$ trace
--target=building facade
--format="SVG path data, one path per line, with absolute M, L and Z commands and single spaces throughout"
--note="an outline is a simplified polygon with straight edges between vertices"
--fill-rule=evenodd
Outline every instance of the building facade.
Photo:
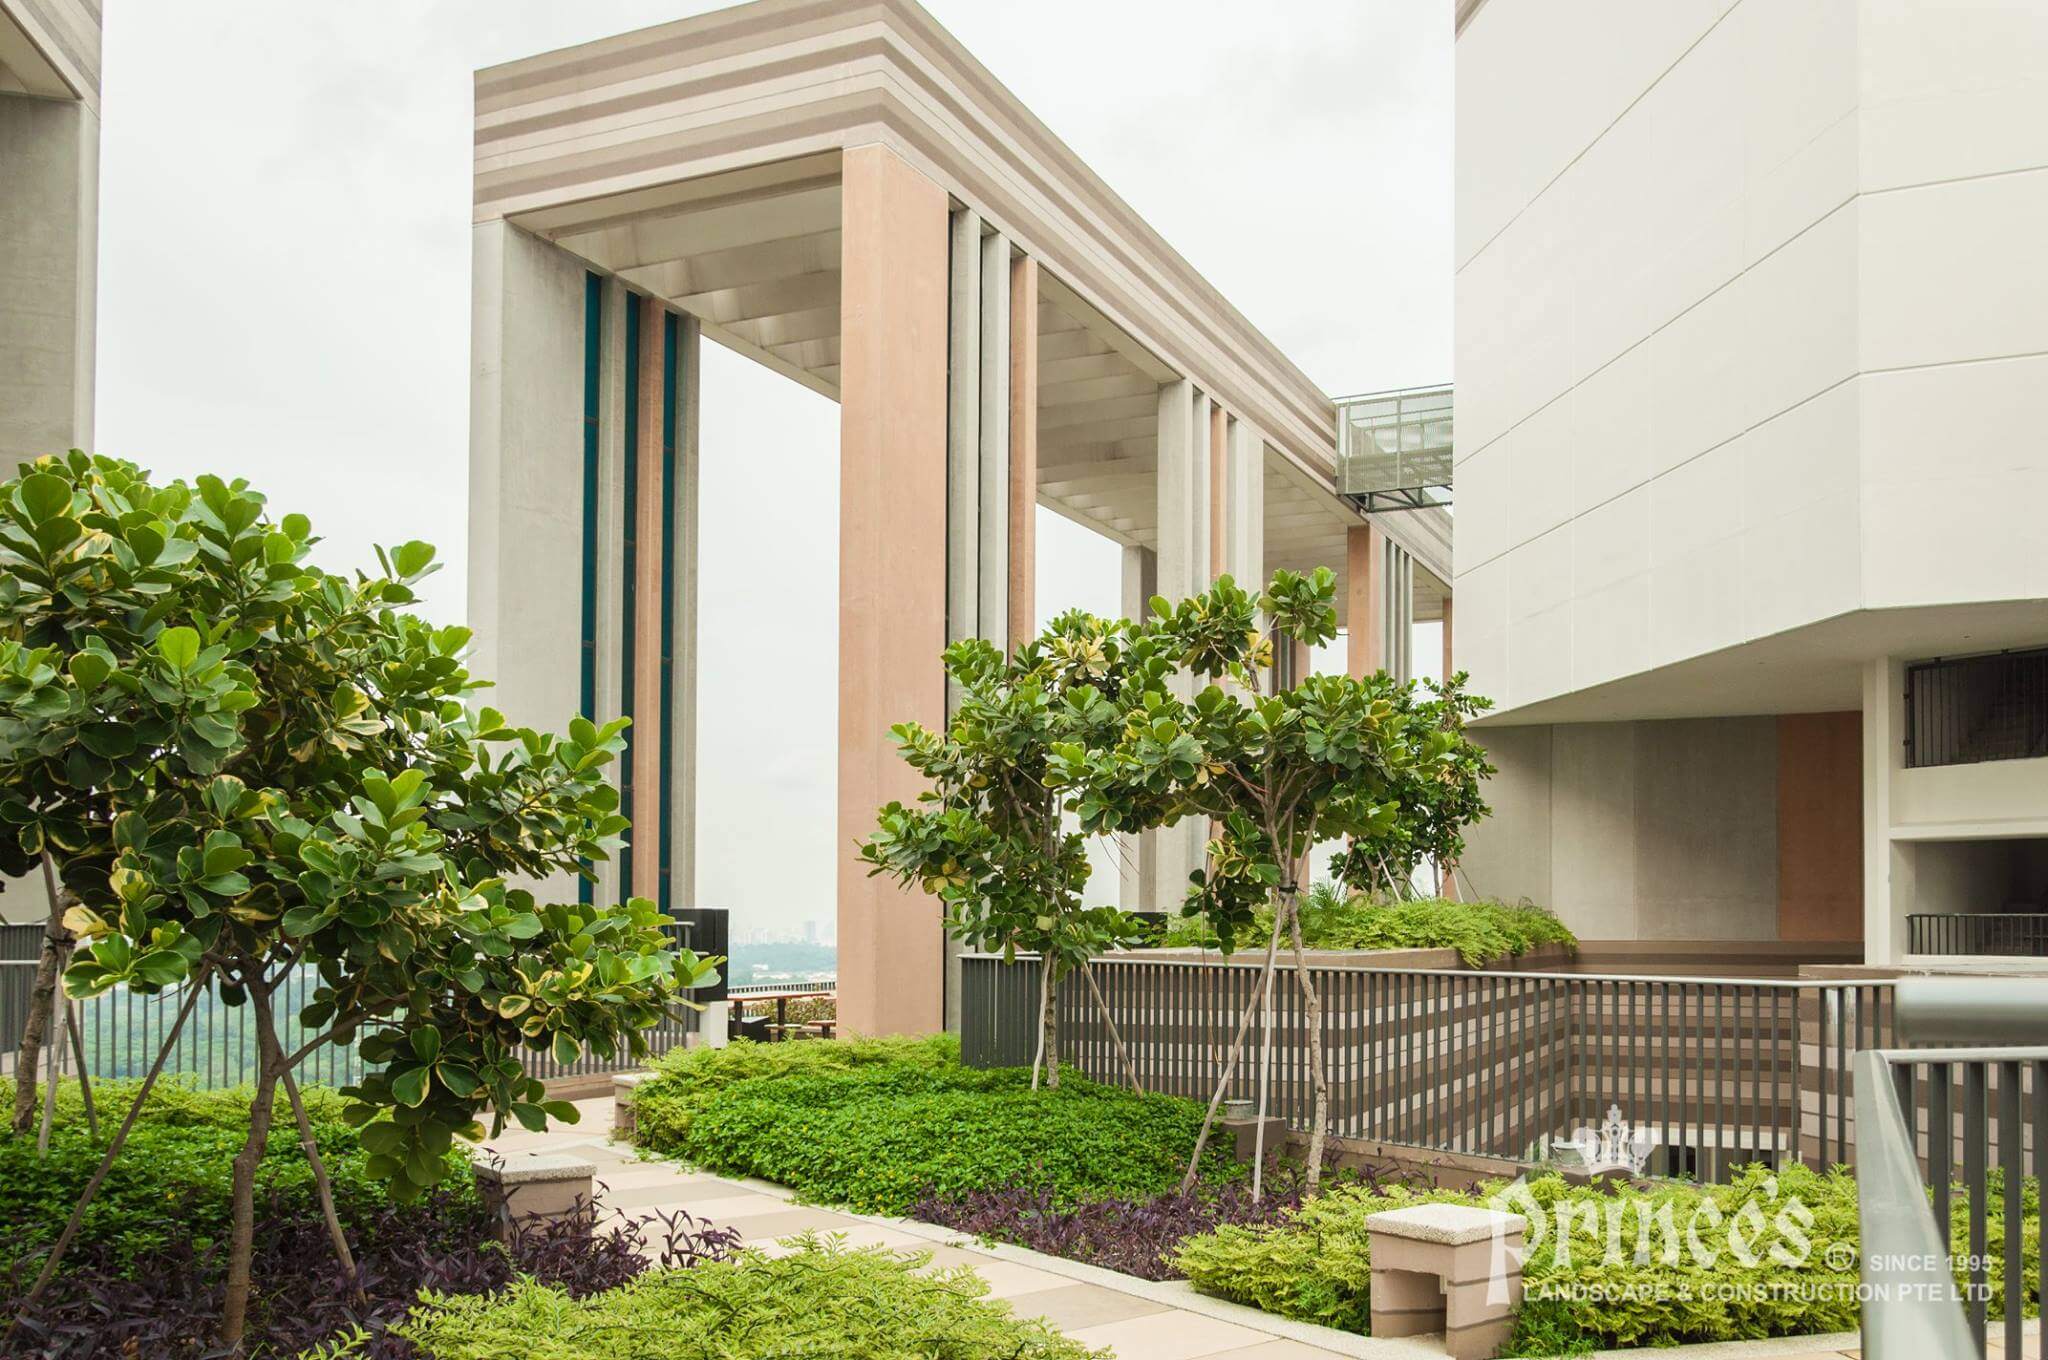
M 1550 903 L 1583 934 L 1655 939 L 1857 940 L 1872 963 L 1914 954 L 1912 915 L 2039 911 L 2048 906 L 2048 659 L 2048 562 L 2041 520 L 2048 493 L 2048 9 L 2019 1 L 1960 7 L 1920 0 L 1599 0 L 1578 4 L 1470 0 L 1458 8 L 1456 254 L 1456 648 L 1477 689 L 1500 702 L 1484 733 L 1502 773 L 1467 867 L 1477 890 Z
M 695 824 L 695 676 L 706 666 L 741 663 L 701 647 L 694 625 L 697 592 L 718 587 L 720 565 L 697 554 L 699 463 L 748 453 L 700 447 L 700 345 L 719 342 L 840 403 L 840 589 L 798 625 L 838 630 L 837 926 L 842 1020 L 855 1033 L 915 1032 L 942 1024 L 950 992 L 936 905 L 869 876 L 852 852 L 881 804 L 919 791 L 887 734 L 893 722 L 944 723 L 943 646 L 968 635 L 1011 644 L 1033 629 L 1034 513 L 1046 505 L 1123 545 L 1126 601 L 1198 591 L 1223 571 L 1250 580 L 1281 566 L 1339 571 L 1356 668 L 1378 667 L 1412 616 L 1435 617 L 1450 573 L 1448 516 L 1434 508 L 1369 521 L 1337 485 L 1337 407 L 920 7 L 907 0 L 765 0 L 492 68 L 476 74 L 470 620 L 496 702 L 518 720 L 559 726 L 574 714 L 635 719 L 621 783 L 638 834 L 590 892 L 694 907 Z M 1191 824 L 1155 835 L 1127 856 L 1127 904 L 1164 907 L 1201 852 Z

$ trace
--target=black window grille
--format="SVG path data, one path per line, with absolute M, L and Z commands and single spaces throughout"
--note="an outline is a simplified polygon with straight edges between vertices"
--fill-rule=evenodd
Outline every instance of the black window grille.
M 1957 658 L 1939 658 L 1907 665 L 1905 682 L 1905 765 L 1915 768 L 2012 759 L 2048 757 L 2048 648 Z

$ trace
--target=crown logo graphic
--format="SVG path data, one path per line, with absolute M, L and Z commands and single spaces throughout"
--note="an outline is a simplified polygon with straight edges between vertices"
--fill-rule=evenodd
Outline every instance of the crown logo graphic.
M 1576 1128 L 1569 1139 L 1552 1139 L 1555 1152 L 1573 1154 L 1586 1171 L 1594 1173 L 1617 1171 L 1633 1176 L 1640 1176 L 1659 1142 L 1648 1125 L 1629 1126 L 1618 1105 L 1611 1105 L 1605 1121 L 1596 1128 L 1583 1126 Z

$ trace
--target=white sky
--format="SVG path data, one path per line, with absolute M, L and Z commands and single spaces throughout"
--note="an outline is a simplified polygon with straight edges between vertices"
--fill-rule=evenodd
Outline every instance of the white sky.
M 360 0 L 351 4 L 125 0 L 106 17 L 99 314 L 98 447 L 171 475 L 241 475 L 328 536 L 319 558 L 332 568 L 370 561 L 370 545 L 422 538 L 439 545 L 446 568 L 428 589 L 428 612 L 451 621 L 464 610 L 472 69 L 718 7 L 700 0 Z M 1333 394 L 1436 382 L 1451 377 L 1451 8 L 1447 0 L 1006 0 L 926 0 L 941 21 L 1317 382 Z M 735 929 L 778 930 L 832 917 L 837 413 L 833 404 L 710 344 L 705 348 L 699 902 L 736 909 Z M 1117 550 L 1105 540 L 1041 511 L 1040 610 L 1118 608 Z M 772 541 L 748 532 L 759 504 L 774 503 L 783 528 Z M 1434 657 L 1434 628 L 1416 640 L 1418 661 Z M 789 580 L 817 583 L 791 599 Z

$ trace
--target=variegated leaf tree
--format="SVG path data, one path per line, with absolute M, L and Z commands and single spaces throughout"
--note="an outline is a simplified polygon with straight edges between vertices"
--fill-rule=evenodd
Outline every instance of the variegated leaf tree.
M 1065 781 L 1051 753 L 1059 743 L 1099 746 L 1119 733 L 1129 697 L 1157 684 L 1172 667 L 1156 635 L 1124 620 L 1102 620 L 1079 610 L 1063 614 L 1009 658 L 984 639 L 950 645 L 942 658 L 956 702 L 943 734 L 913 722 L 892 727 L 901 755 L 931 786 L 914 805 L 891 802 L 878 813 L 878 828 L 860 848 L 872 871 L 935 894 L 944 906 L 946 931 L 970 947 L 1011 958 L 1021 951 L 1042 957 L 1035 1081 L 1041 1067 L 1050 1086 L 1059 1082 L 1058 997 L 1062 981 L 1078 973 L 1100 999 L 1090 962 L 1101 951 L 1138 939 L 1139 929 L 1127 914 L 1113 907 L 1084 905 L 1090 865 L 1071 802 L 1086 792 Z M 1120 1054 L 1124 1049 L 1111 1020 L 1108 1027 Z
M 338 1255 L 349 1261 L 293 1073 L 321 1045 L 355 1044 L 372 1073 L 346 1092 L 375 1174 L 404 1199 L 437 1182 L 453 1138 L 482 1136 L 481 1111 L 533 1127 L 576 1113 L 524 1073 L 524 1054 L 644 1053 L 646 1031 L 713 975 L 711 963 L 675 947 L 655 906 L 639 898 L 616 908 L 544 903 L 516 882 L 552 880 L 608 855 L 627 828 L 605 776 L 625 724 L 572 720 L 566 739 L 519 727 L 467 702 L 481 685 L 462 665 L 467 630 L 435 627 L 407 611 L 435 553 L 416 541 L 379 555 L 379 570 L 342 577 L 310 565 L 311 525 L 303 515 L 269 518 L 263 498 L 241 481 L 153 482 L 133 464 L 77 453 L 33 462 L 0 488 L 0 822 L 0 868 L 17 875 L 41 866 L 57 884 L 43 972 L 66 960 L 71 992 L 185 990 L 181 1023 L 203 991 L 251 1010 L 259 1060 L 248 1136 L 235 1161 L 224 1344 L 239 1349 L 250 1291 L 254 1183 L 280 1090 L 295 1114 Z M 176 1039 L 172 1033 L 29 1299 L 47 1283 Z M 295 969 L 318 978 L 291 1049 L 280 1038 L 274 998 Z M 29 1089 L 34 1055 L 25 1053 L 17 1073 Z

